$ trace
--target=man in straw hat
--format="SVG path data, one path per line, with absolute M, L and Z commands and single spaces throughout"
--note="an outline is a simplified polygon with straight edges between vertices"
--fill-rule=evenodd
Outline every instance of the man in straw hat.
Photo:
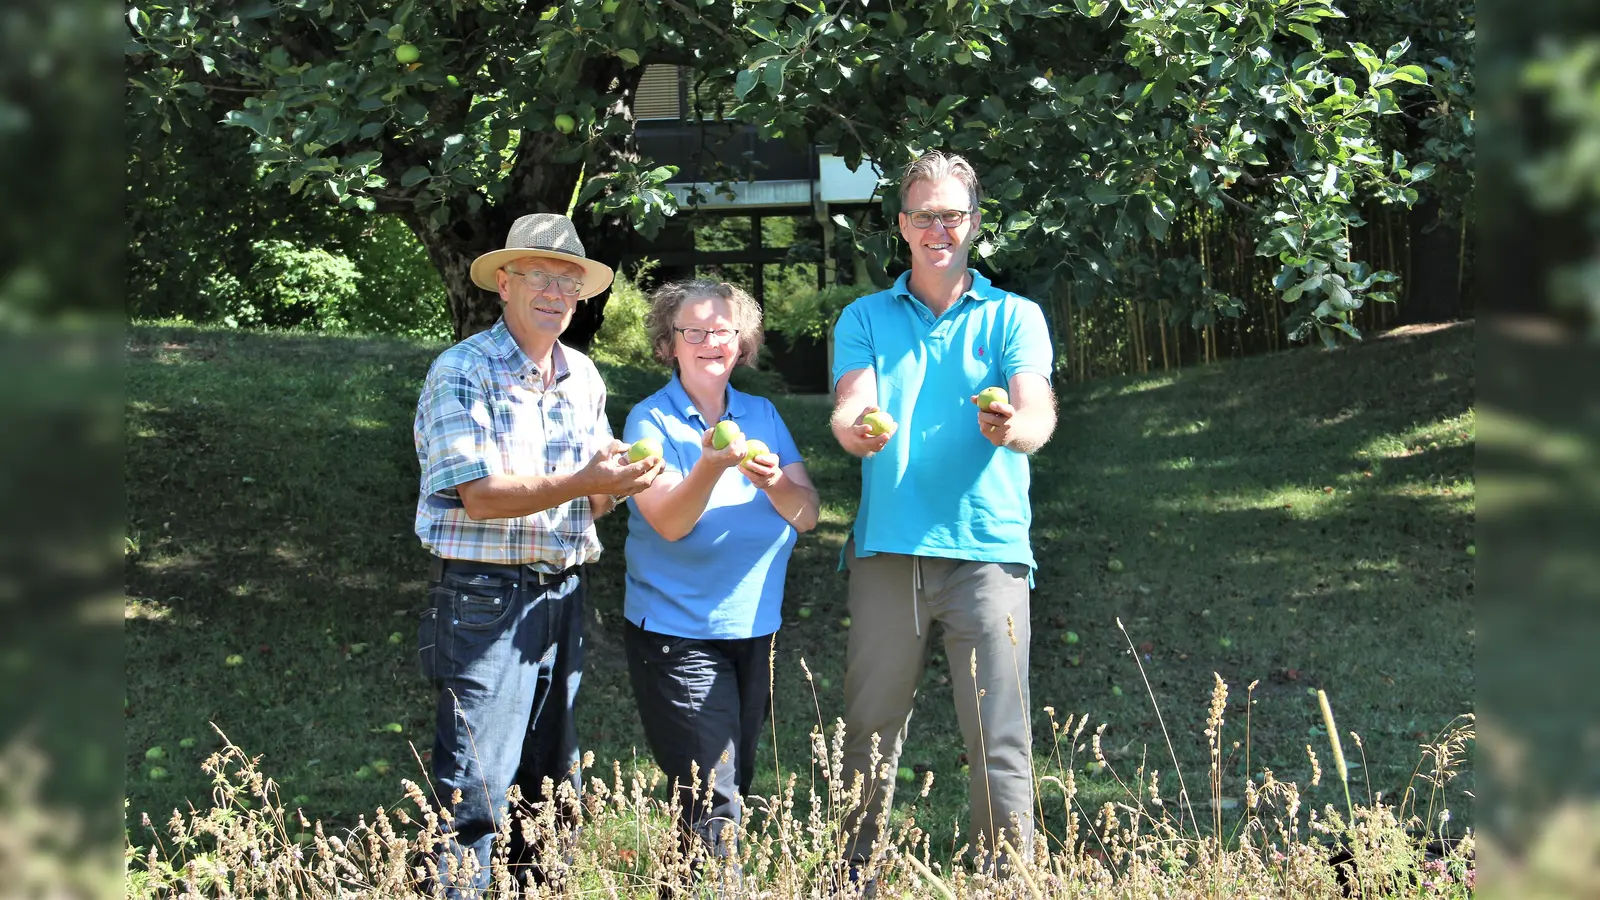
M 483 254 L 470 267 L 474 284 L 500 294 L 504 315 L 492 328 L 450 347 L 433 363 L 421 392 L 413 431 L 422 476 L 414 530 L 431 556 L 428 608 L 419 626 L 420 666 L 439 691 L 432 767 L 437 797 L 452 809 L 454 838 L 437 857 L 438 879 L 455 896 L 480 896 L 489 888 L 492 839 L 507 813 L 507 790 L 517 784 L 527 805 L 546 801 L 543 779 L 580 790 L 579 752 L 572 707 L 583 669 L 583 585 L 578 568 L 601 555 L 593 520 L 625 497 L 645 489 L 663 469 L 658 456 L 629 463 L 605 416 L 606 391 L 596 367 L 585 355 L 558 342 L 580 302 L 607 289 L 613 270 L 588 258 L 570 219 L 556 214 L 530 214 L 515 220 L 503 249 Z M 512 827 L 512 862 L 526 861 L 531 849 L 521 846 L 521 827 Z

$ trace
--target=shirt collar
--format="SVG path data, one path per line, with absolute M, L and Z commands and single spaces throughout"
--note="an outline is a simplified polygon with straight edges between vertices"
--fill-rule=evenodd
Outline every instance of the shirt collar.
M 494 356 L 506 362 L 509 367 L 520 373 L 536 372 L 538 368 L 516 341 L 501 317 L 488 332 L 488 341 Z M 558 341 L 553 347 L 552 360 L 555 371 L 554 382 L 559 382 L 570 376 L 570 368 L 564 352 L 564 346 Z
M 968 297 L 980 302 L 987 298 L 991 294 L 992 282 L 975 269 L 968 268 L 967 271 L 971 279 L 970 287 L 962 295 L 963 299 Z M 918 302 L 909 289 L 910 269 L 908 269 L 899 276 L 890 290 L 895 297 L 903 297 Z
M 682 417 L 686 419 L 691 416 L 704 420 L 681 382 L 678 374 L 675 370 L 666 390 Z M 746 414 L 747 406 L 745 395 L 733 388 L 730 384 L 726 389 L 726 410 L 723 418 L 739 420 Z

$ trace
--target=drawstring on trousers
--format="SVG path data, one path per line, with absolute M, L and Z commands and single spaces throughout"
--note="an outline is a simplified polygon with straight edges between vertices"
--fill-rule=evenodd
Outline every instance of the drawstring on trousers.
M 913 587 L 912 602 L 914 626 L 916 636 L 920 638 L 920 618 L 918 610 L 918 599 L 922 584 L 920 565 L 920 557 L 913 555 Z

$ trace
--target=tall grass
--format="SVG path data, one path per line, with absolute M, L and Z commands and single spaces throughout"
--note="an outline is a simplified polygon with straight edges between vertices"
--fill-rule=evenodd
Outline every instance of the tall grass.
M 677 799 L 658 771 L 584 759 L 582 793 L 547 781 L 540 802 L 527 804 L 514 787 L 509 798 L 513 812 L 501 825 L 490 867 L 494 896 L 511 897 L 519 881 L 537 886 L 540 897 L 633 897 L 826 898 L 877 895 L 913 898 L 1379 897 L 1469 897 L 1475 882 L 1474 836 L 1452 832 L 1450 811 L 1438 805 L 1475 735 L 1471 716 L 1464 716 L 1425 747 L 1407 790 L 1396 800 L 1372 795 L 1344 810 L 1306 806 L 1301 788 L 1262 768 L 1233 785 L 1221 760 L 1245 743 L 1227 738 L 1228 685 L 1216 675 L 1203 736 L 1211 757 L 1207 798 L 1189 797 L 1173 755 L 1178 794 L 1151 759 L 1123 769 L 1101 744 L 1104 724 L 1090 731 L 1088 716 L 1047 714 L 1050 726 L 1035 807 L 1045 814 L 1031 847 L 1001 846 L 1008 864 L 996 869 L 971 863 L 988 855 L 970 842 L 946 857 L 916 820 L 935 778 L 925 771 L 904 814 L 888 824 L 874 853 L 876 881 L 848 879 L 846 814 L 861 803 L 865 780 L 843 781 L 844 724 L 815 725 L 808 760 L 788 772 L 773 795 L 749 797 L 731 858 L 708 858 L 701 844 L 680 839 Z M 470 876 L 478 860 L 436 866 L 436 849 L 451 840 L 451 815 L 426 781 L 400 780 L 400 799 L 336 834 L 287 805 L 257 759 L 225 738 L 203 766 L 213 785 L 212 806 L 173 813 L 163 825 L 143 817 L 142 851 L 129 834 L 127 895 L 134 898 L 251 896 L 260 898 L 423 897 Z M 1122 796 L 1087 807 L 1076 782 L 1083 764 L 1111 776 Z M 515 828 L 535 858 L 513 865 L 506 856 Z M 558 809 L 582 823 L 577 841 L 560 821 Z

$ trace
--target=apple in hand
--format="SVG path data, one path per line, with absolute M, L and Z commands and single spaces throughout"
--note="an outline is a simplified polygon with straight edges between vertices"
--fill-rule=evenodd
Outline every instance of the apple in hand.
M 976 403 L 980 410 L 986 412 L 990 411 L 991 404 L 996 402 L 1009 403 L 1009 397 L 1006 389 L 996 386 L 984 388 L 977 396 Z
M 713 430 L 711 442 L 714 450 L 724 450 L 732 443 L 743 435 L 737 424 L 730 420 L 725 420 L 718 423 Z
M 747 442 L 747 449 L 743 460 L 747 463 L 754 461 L 757 457 L 767 454 L 771 452 L 765 443 L 759 440 L 751 440 Z
M 660 442 L 650 438 L 643 438 L 633 443 L 628 451 L 628 459 L 630 463 L 636 463 L 650 457 L 660 457 L 663 452 Z
M 869 434 L 875 437 L 886 433 L 894 428 L 895 423 L 892 417 L 882 409 L 866 414 L 861 421 L 869 427 Z

